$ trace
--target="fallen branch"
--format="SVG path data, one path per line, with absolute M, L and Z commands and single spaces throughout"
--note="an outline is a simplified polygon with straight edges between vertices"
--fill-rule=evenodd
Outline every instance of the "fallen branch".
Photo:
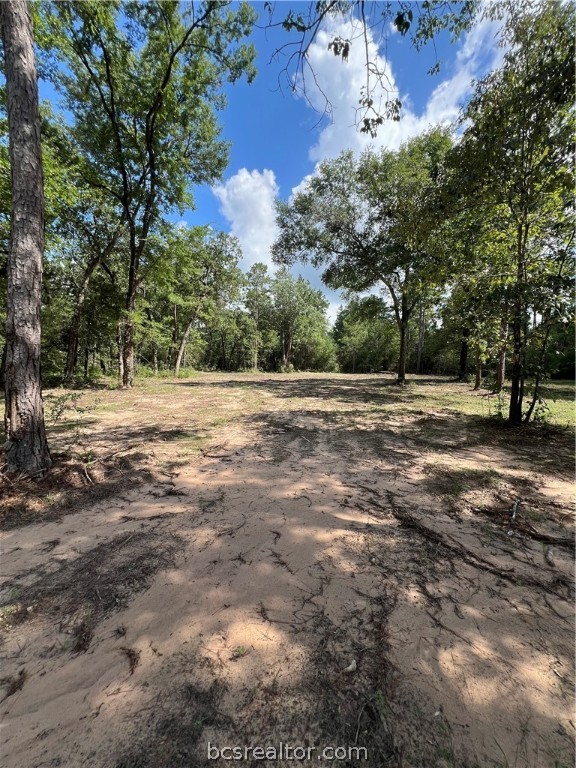
M 490 573 L 515 584 L 531 585 L 555 595 L 565 601 L 569 599 L 561 594 L 550 585 L 540 580 L 525 574 L 519 576 L 513 568 L 509 569 L 500 568 L 489 561 L 474 554 L 456 541 L 448 542 L 444 536 L 429 528 L 416 518 L 404 510 L 399 509 L 393 501 L 388 508 L 372 500 L 372 504 L 383 511 L 387 512 L 391 511 L 394 516 L 403 526 L 414 529 L 426 538 L 432 541 L 441 549 L 448 553 L 456 554 L 466 563 L 476 568 Z

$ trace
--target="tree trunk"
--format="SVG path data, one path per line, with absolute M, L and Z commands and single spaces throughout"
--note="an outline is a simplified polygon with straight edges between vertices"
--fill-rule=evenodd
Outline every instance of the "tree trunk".
M 158 350 L 156 344 L 154 344 L 153 351 L 153 367 L 154 375 L 158 375 L 159 371 L 158 360 Z
M 188 339 L 190 331 L 196 319 L 196 314 L 189 320 L 181 340 L 175 363 L 174 369 L 174 373 L 176 377 L 178 377 L 184 353 Z
M 540 352 L 534 386 L 533 396 L 528 410 L 524 418 L 524 422 L 528 424 L 532 416 L 536 405 L 541 402 L 540 391 L 541 383 L 545 368 L 545 359 L 549 341 L 552 326 L 549 324 L 546 329 Z M 543 322 L 550 322 L 550 317 L 545 320 L 543 318 Z
M 123 325 L 122 342 L 123 340 L 122 351 L 123 372 L 122 375 L 122 387 L 127 389 L 132 388 L 134 379 L 135 350 L 134 347 L 134 321 L 131 313 L 125 320 Z
M 505 382 L 507 350 L 508 324 L 507 320 L 501 320 L 500 333 L 500 343 L 497 364 L 496 379 L 495 392 L 501 392 Z
M 92 317 L 93 313 L 91 311 L 87 319 L 86 328 L 86 335 L 84 353 L 84 360 L 83 383 L 87 385 L 89 378 L 90 347 L 91 342 L 92 330 Z
M 482 380 L 482 362 L 480 356 L 477 356 L 476 360 L 475 371 L 475 378 L 474 391 L 478 391 L 480 389 Z
M 84 355 L 83 378 L 83 384 L 87 384 L 89 377 L 89 353 L 88 338 L 86 341 L 84 351 Z
M 513 305 L 512 330 L 513 348 L 512 356 L 511 389 L 508 420 L 511 425 L 517 426 L 522 424 L 522 410 L 524 391 L 524 354 L 525 334 L 523 333 L 525 321 L 524 312 L 524 305 L 521 292 L 524 282 L 525 260 L 525 244 L 527 240 L 528 228 L 526 223 L 518 224 L 517 239 L 517 254 L 515 295 Z
M 77 305 L 68 331 L 67 350 L 67 355 L 64 376 L 64 384 L 69 386 L 73 382 L 77 364 L 78 356 L 79 334 L 82 313 L 82 309 Z
M 42 262 L 44 247 L 44 204 L 37 78 L 34 57 L 32 23 L 29 4 L 23 0 L 10 0 L 0 3 L 0 20 L 4 50 L 12 192 L 12 210 L 7 293 L 5 400 L 6 458 L 8 472 L 36 472 L 50 468 L 51 462 L 45 430 L 40 371 Z
M 402 385 L 406 384 L 406 367 L 408 338 L 408 320 L 403 317 L 402 318 L 399 324 L 400 340 L 400 346 L 398 366 L 397 384 Z
M 259 349 L 261 338 L 259 328 L 259 312 L 257 307 L 255 310 L 254 317 L 255 327 L 254 344 L 252 358 L 252 368 L 254 371 L 258 370 Z
M 120 320 L 117 327 L 117 344 L 118 366 L 118 370 L 119 382 L 122 383 L 124 376 L 123 349 L 122 326 L 122 321 Z
M 282 368 L 285 369 L 287 368 L 289 360 L 289 345 L 285 335 L 284 331 L 281 331 L 281 352 Z
M 468 377 L 468 357 L 469 345 L 468 341 L 470 333 L 470 329 L 467 327 L 463 327 L 462 330 L 458 377 L 459 381 L 466 381 Z
M 420 311 L 419 326 L 419 330 L 417 350 L 417 354 L 416 373 L 419 374 L 421 373 L 421 366 L 425 335 L 426 328 L 424 307 L 420 307 Z
M 408 340 L 408 327 L 410 316 L 414 306 L 409 307 L 405 293 L 403 290 L 401 298 L 399 298 L 393 285 L 389 283 L 385 283 L 392 297 L 395 316 L 400 336 L 400 347 L 398 365 L 398 374 L 396 383 L 402 386 L 406 383 L 406 367 Z
M 132 388 L 134 380 L 135 358 L 135 342 L 134 338 L 135 332 L 134 313 L 135 309 L 137 286 L 137 274 L 144 240 L 138 245 L 134 221 L 129 219 L 130 234 L 129 240 L 130 256 L 128 283 L 125 306 L 126 313 L 123 331 L 123 347 L 122 351 L 123 361 L 123 370 L 122 387 L 126 389 Z M 129 212 L 126 208 L 126 216 L 129 218 Z
M 513 346 L 511 381 L 511 391 L 509 409 L 509 423 L 516 426 L 522 424 L 522 409 L 524 384 L 523 363 L 522 320 L 518 313 L 520 311 L 517 307 L 515 313 L 512 324 Z

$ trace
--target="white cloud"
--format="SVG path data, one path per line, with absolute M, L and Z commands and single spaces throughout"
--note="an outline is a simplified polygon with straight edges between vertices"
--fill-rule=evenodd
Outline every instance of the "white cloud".
M 416 115 L 409 94 L 400 94 L 404 105 L 402 119 L 398 122 L 388 121 L 381 127 L 375 140 L 357 130 L 355 108 L 366 76 L 363 39 L 353 39 L 347 64 L 341 61 L 327 47 L 335 35 L 351 40 L 359 31 L 352 21 L 332 25 L 321 31 L 310 49 L 310 60 L 319 88 L 310 80 L 307 96 L 313 107 L 321 112 L 324 108 L 324 93 L 332 105 L 332 122 L 321 129 L 316 142 L 309 151 L 309 158 L 316 163 L 339 155 L 342 150 L 349 149 L 359 152 L 371 145 L 396 149 L 404 142 L 434 125 L 451 122 L 457 117 L 460 105 L 471 93 L 473 80 L 501 64 L 504 51 L 495 45 L 496 23 L 484 20 L 474 26 L 465 37 L 455 59 L 451 75 L 437 86 L 431 94 L 422 113 Z M 242 266 L 247 269 L 258 260 L 274 269 L 269 251 L 278 234 L 275 219 L 274 201 L 279 191 L 274 172 L 266 169 L 262 171 L 243 168 L 224 183 L 214 187 L 213 192 L 220 202 L 220 211 L 230 224 L 230 232 L 240 240 L 244 258 Z M 395 91 L 396 84 L 391 66 L 378 52 L 375 41 L 369 38 L 369 55 L 378 57 L 378 65 L 386 74 L 390 91 Z M 322 287 L 330 302 L 329 316 L 332 322 L 342 301 L 338 292 L 332 292 Z M 319 285 L 318 271 L 307 265 L 295 265 L 293 273 L 302 272 L 314 285 Z M 302 190 L 313 174 L 309 174 L 293 189 L 292 194 Z
M 249 267 L 258 261 L 271 265 L 270 249 L 277 235 L 275 220 L 274 202 L 279 190 L 273 171 L 265 169 L 261 172 L 257 170 L 249 171 L 244 167 L 224 183 L 213 187 L 213 192 L 220 202 L 220 211 L 229 222 L 231 233 L 239 239 L 243 254 L 243 267 Z
M 367 134 L 360 133 L 356 124 L 356 109 L 361 89 L 366 83 L 364 40 L 358 37 L 358 24 L 353 21 L 334 23 L 320 31 L 309 53 L 311 63 L 319 88 L 309 81 L 307 96 L 312 106 L 319 111 L 323 110 L 326 97 L 332 106 L 332 121 L 321 130 L 316 143 L 310 148 L 309 157 L 315 162 L 336 157 L 344 148 L 359 152 L 370 146 L 397 149 L 403 142 L 425 131 L 431 126 L 450 123 L 458 116 L 460 106 L 471 93 L 473 80 L 500 65 L 504 51 L 495 44 L 498 23 L 483 19 L 466 34 L 456 56 L 453 74 L 437 86 L 430 96 L 422 115 L 415 114 L 408 94 L 399 94 L 403 104 L 402 119 L 398 122 L 386 121 L 373 141 Z M 368 44 L 370 57 L 375 57 L 379 69 L 385 73 L 388 90 L 393 98 L 397 95 L 397 86 L 390 63 L 378 51 L 376 43 L 369 34 Z M 328 43 L 336 36 L 352 40 L 348 61 L 342 63 L 328 48 Z M 386 100 L 386 92 L 383 88 L 376 97 Z M 416 65 L 418 54 L 414 51 L 408 54 L 414 56 Z

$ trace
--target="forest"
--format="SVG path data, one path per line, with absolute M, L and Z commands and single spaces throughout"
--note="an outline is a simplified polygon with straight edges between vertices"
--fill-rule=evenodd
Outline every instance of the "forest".
M 554 0 L 475 2 L 176 2 L 6 0 L 0 4 L 3 74 L 0 84 L 0 376 L 5 394 L 0 500 L 6 567 L 0 588 L 0 646 L 10 664 L 2 705 L 18 725 L 7 727 L 7 766 L 86 765 L 143 768 L 209 765 L 205 743 L 259 745 L 276 740 L 366 749 L 370 757 L 319 757 L 336 765 L 555 768 L 573 764 L 574 723 L 565 712 L 573 692 L 573 499 L 574 295 L 574 3 Z M 258 47 L 266 33 L 280 41 L 270 60 L 290 97 L 325 104 L 319 120 L 330 121 L 332 106 L 316 80 L 314 50 L 326 36 L 336 79 L 360 48 L 366 76 L 354 106 L 356 132 L 374 141 L 324 157 L 289 195 L 275 195 L 273 245 L 251 264 L 232 230 L 181 220 L 201 192 L 223 181 L 233 148 L 223 129 L 227 90 L 257 79 Z M 377 141 L 408 109 L 380 57 L 387 34 L 409 42 L 411 62 L 446 34 L 455 46 L 485 22 L 497 25 L 500 65 L 471 82 L 456 119 L 431 125 L 395 146 Z M 140 724 L 127 741 L 115 722 Z M 37 81 L 48 85 L 55 98 L 40 100 Z M 81 718 L 95 723 L 83 745 Z M 342 296 L 337 312 L 328 296 Z
M 217 108 L 222 81 L 254 77 L 254 48 L 242 42 L 254 22 L 255 10 L 245 4 L 236 12 L 208 6 L 202 17 L 188 20 L 175 8 L 147 3 L 127 6 L 55 3 L 36 7 L 39 66 L 64 98 L 66 113 L 55 113 L 49 103 L 40 105 L 46 227 L 42 306 L 42 373 L 47 385 L 96 382 L 101 375 L 116 377 L 124 387 L 132 387 L 135 375 L 179 374 L 182 368 L 205 370 L 396 371 L 401 385 L 407 372 L 473 376 L 478 389 L 486 373 L 495 392 L 511 381 L 507 417 L 515 425 L 534 418 L 542 401 L 539 388 L 545 376 L 572 376 L 574 324 L 571 287 L 573 169 L 571 165 L 573 88 L 571 6 L 548 5 L 535 15 L 518 16 L 501 31 L 509 50 L 500 69 L 481 80 L 455 126 L 435 127 L 396 150 L 367 151 L 357 158 L 350 151 L 320 165 L 307 187 L 288 202 L 278 201 L 279 238 L 272 249 L 275 262 L 287 268 L 304 259 L 322 268 L 325 285 L 345 290 L 350 298 L 330 329 L 322 294 L 283 268 L 271 275 L 263 263 L 243 274 L 237 265 L 243 255 L 235 238 L 206 226 L 187 228 L 170 222 L 169 214 L 192 202 L 193 184 L 216 181 L 225 169 L 228 147 L 219 135 Z M 5 282 L 10 232 L 10 184 L 8 145 L 2 143 L 1 235 Z M 208 52 L 191 55 L 193 35 L 208 36 Z M 525 397 L 524 381 L 535 382 Z M 132 82 L 147 84 L 135 93 Z

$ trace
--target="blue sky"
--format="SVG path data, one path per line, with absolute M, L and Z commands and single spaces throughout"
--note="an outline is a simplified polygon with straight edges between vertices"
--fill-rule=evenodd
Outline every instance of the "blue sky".
M 258 260 L 271 265 L 269 249 L 276 236 L 273 204 L 276 196 L 286 199 L 301 185 L 321 160 L 337 156 L 344 148 L 361 151 L 370 145 L 397 148 L 402 142 L 436 124 L 454 122 L 460 106 L 470 96 L 473 79 L 481 77 L 500 63 L 503 53 L 497 46 L 495 23 L 483 20 L 454 44 L 445 33 L 419 53 L 387 23 L 384 40 L 372 41 L 403 101 L 403 116 L 400 122 L 384 124 L 373 142 L 354 125 L 354 110 L 361 85 L 364 81 L 363 52 L 360 42 L 353 43 L 348 62 L 344 63 L 327 49 L 334 32 L 344 37 L 351 37 L 351 27 L 345 22 L 330 30 L 323 29 L 309 52 L 321 88 L 330 98 L 333 109 L 332 120 L 319 120 L 323 106 L 322 94 L 311 86 L 308 95 L 311 105 L 285 87 L 279 91 L 277 79 L 282 78 L 282 61 L 269 61 L 278 44 L 286 40 L 286 33 L 266 34 L 261 30 L 254 30 L 253 39 L 258 51 L 258 74 L 252 86 L 242 82 L 227 88 L 228 106 L 220 115 L 224 137 L 232 142 L 229 165 L 222 183 L 213 188 L 205 187 L 196 190 L 196 210 L 186 212 L 182 219 L 189 224 L 211 223 L 215 228 L 230 232 L 241 240 L 245 269 Z M 295 265 L 292 272 L 303 275 L 324 292 L 331 303 L 330 315 L 333 320 L 342 295 L 324 288 L 317 272 L 307 265 Z M 426 74 L 437 58 L 441 61 L 440 74 Z M 279 9 L 297 8 L 299 3 L 278 3 Z M 263 3 L 254 3 L 264 23 Z
M 503 53 L 496 45 L 496 24 L 483 20 L 454 44 L 445 32 L 419 53 L 387 23 L 382 26 L 383 38 L 369 41 L 404 104 L 401 122 L 384 124 L 373 142 L 355 126 L 355 107 L 365 76 L 363 44 L 353 40 L 348 62 L 344 63 L 328 49 L 328 42 L 337 34 L 345 38 L 353 38 L 353 19 L 321 29 L 309 52 L 318 83 L 332 103 L 332 119 L 321 119 L 324 102 L 319 90 L 310 85 L 307 101 L 291 92 L 284 78 L 281 90 L 283 61 L 270 61 L 275 50 L 289 39 L 285 31 L 254 29 L 252 39 L 258 52 L 256 80 L 249 86 L 243 81 L 226 87 L 228 105 L 220 114 L 224 138 L 231 142 L 230 161 L 221 183 L 212 188 L 205 186 L 194 189 L 196 208 L 173 218 L 189 225 L 211 224 L 215 229 L 229 232 L 239 238 L 244 256 L 242 267 L 246 269 L 257 261 L 265 262 L 273 269 L 269 249 L 276 236 L 274 201 L 277 196 L 286 199 L 304 182 L 321 160 L 335 157 L 344 149 L 361 151 L 370 145 L 395 149 L 404 141 L 426 130 L 432 125 L 455 121 L 460 106 L 470 95 L 472 81 L 500 64 Z M 323 287 L 318 273 L 308 265 L 295 265 L 293 272 L 304 276 L 325 293 L 331 304 L 329 315 L 333 319 L 342 296 Z M 289 9 L 306 11 L 308 4 L 289 1 L 276 3 L 278 16 Z M 252 3 L 260 13 L 260 24 L 264 25 L 269 17 L 262 2 Z M 431 76 L 426 73 L 438 58 L 441 62 L 440 74 Z M 41 97 L 51 98 L 54 91 L 46 84 L 41 84 Z

